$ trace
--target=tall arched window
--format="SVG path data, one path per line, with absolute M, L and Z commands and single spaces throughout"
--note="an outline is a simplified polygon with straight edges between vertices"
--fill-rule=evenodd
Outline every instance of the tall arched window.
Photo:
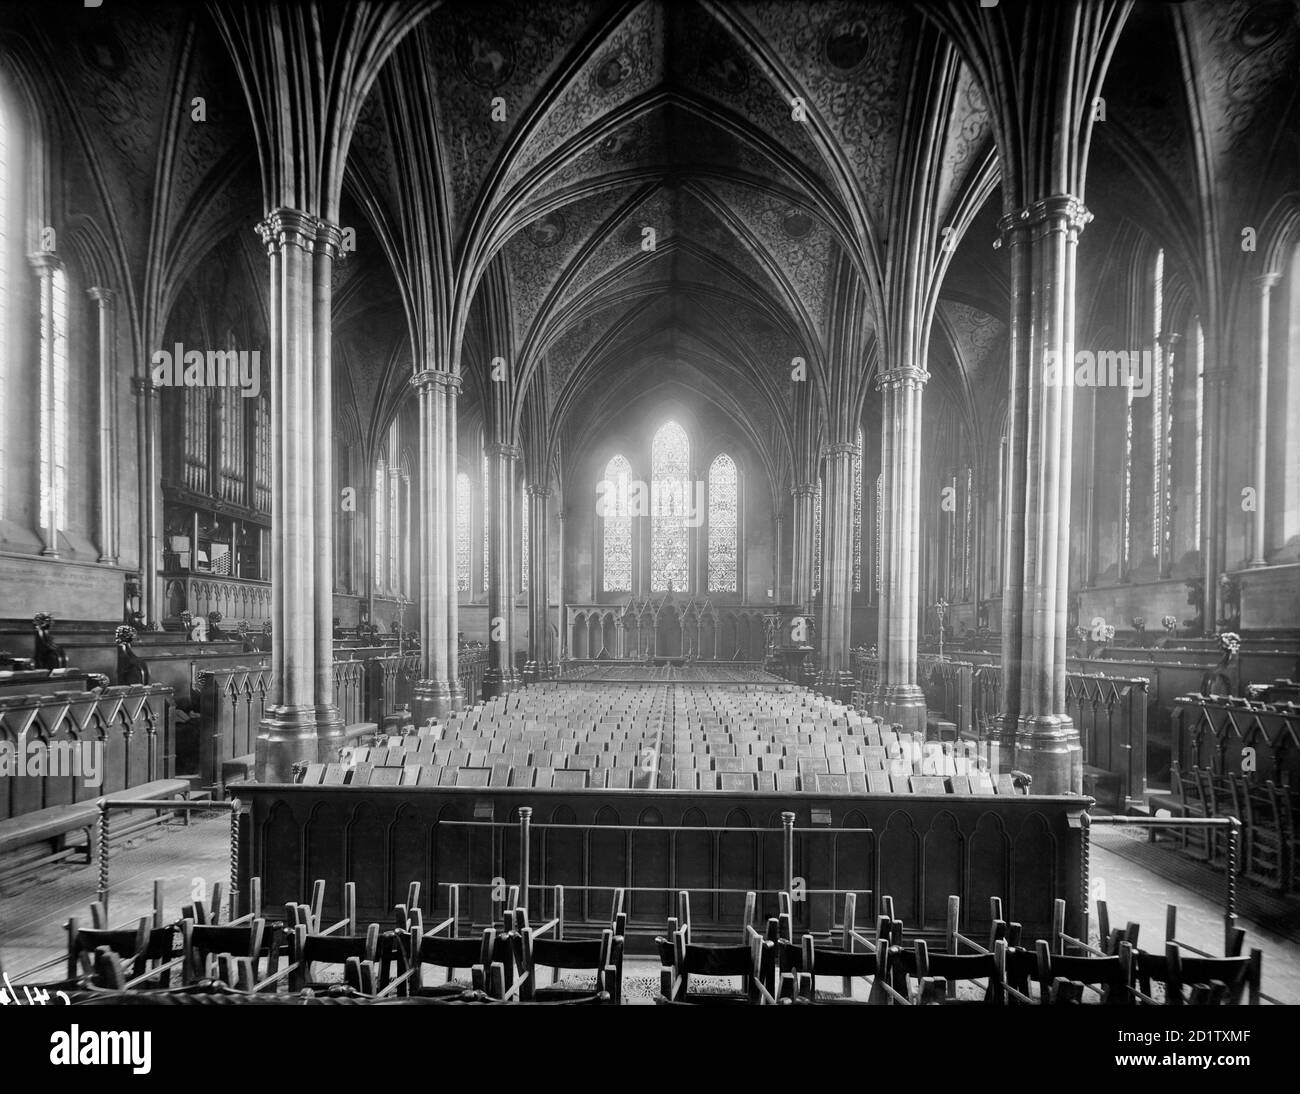
M 385 461 L 382 456 L 376 463 L 372 496 L 372 515 L 374 530 L 373 571 L 373 586 L 376 592 L 383 592 L 385 588 L 385 563 L 387 552 L 386 523 L 386 515 L 388 500 L 387 477 Z
M 736 592 L 738 588 L 738 542 L 739 524 L 737 467 L 731 457 L 724 453 L 715 457 L 710 467 L 708 483 L 708 587 L 711 592 Z
M 598 498 L 602 527 L 602 590 L 606 592 L 630 592 L 632 587 L 632 522 L 629 499 L 631 468 L 627 459 L 620 454 L 612 457 L 606 466 L 601 484 L 598 488 Z
M 1172 431 L 1174 425 L 1172 360 L 1166 352 L 1164 342 L 1165 295 L 1164 252 L 1161 248 L 1156 253 L 1152 269 L 1151 378 L 1152 495 L 1151 542 L 1152 556 L 1164 567 L 1170 550 L 1172 469 L 1170 462 Z
M 1284 357 L 1281 365 L 1284 377 L 1283 419 L 1289 426 L 1281 430 L 1282 441 L 1279 466 L 1283 477 L 1280 507 L 1274 507 L 1281 519 L 1275 542 L 1288 551 L 1287 557 L 1293 557 L 1300 542 L 1300 430 L 1294 427 L 1300 420 L 1300 244 L 1294 248 L 1287 272 L 1285 307 L 1287 312 Z
M 9 474 L 8 429 L 5 422 L 7 395 L 9 391 L 8 361 L 10 341 L 9 317 L 10 311 L 10 268 L 14 258 L 18 233 L 11 217 L 10 193 L 13 181 L 10 167 L 14 149 L 9 115 L 2 88 L 0 86 L 0 517 L 5 513 L 5 489 Z
M 482 460 L 482 590 L 485 595 L 489 591 L 490 541 L 489 500 L 491 495 L 490 488 L 490 468 L 488 455 L 484 449 Z
M 822 571 L 822 485 L 819 471 L 815 486 L 813 502 L 813 539 L 812 576 L 812 593 L 814 597 L 820 592 Z
M 689 531 L 686 515 L 687 492 L 690 487 L 690 446 L 685 430 L 674 421 L 667 421 L 653 437 L 651 456 L 652 472 L 651 591 L 684 590 L 689 589 Z
M 42 361 L 49 361 L 48 369 L 42 368 L 40 389 L 41 411 L 40 484 L 40 507 L 42 523 L 48 525 L 52 546 L 56 541 L 57 534 L 66 527 L 68 400 L 68 290 L 66 272 L 60 265 L 51 270 L 50 315 L 41 323 Z
M 864 433 L 860 427 L 856 437 L 858 454 L 854 467 L 853 496 L 853 592 L 858 593 L 862 591 L 863 538 L 862 531 L 863 503 L 863 484 L 862 469 L 864 446 Z
M 457 591 L 461 593 L 471 592 L 471 527 L 472 495 L 470 477 L 464 472 L 459 472 L 456 479 L 455 511 L 456 515 L 456 545 L 455 566 Z

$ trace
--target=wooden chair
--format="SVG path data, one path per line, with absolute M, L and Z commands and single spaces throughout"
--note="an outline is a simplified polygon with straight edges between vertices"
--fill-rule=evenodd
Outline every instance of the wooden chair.
M 1167 943 L 1163 955 L 1137 953 L 1135 962 L 1138 987 L 1132 993 L 1137 1002 L 1150 1005 L 1240 1005 L 1244 994 L 1250 1006 L 1261 1003 L 1262 951 L 1253 948 L 1248 955 L 1223 957 L 1185 956 L 1178 943 Z M 1163 989 L 1161 1000 L 1154 998 L 1153 987 L 1158 983 Z
M 472 991 L 489 992 L 488 971 L 496 957 L 498 933 L 492 928 L 486 928 L 478 938 L 464 938 L 438 933 L 427 934 L 417 925 L 409 930 L 400 929 L 396 931 L 398 975 L 378 992 L 379 997 L 392 996 L 432 998 L 450 998 Z M 444 969 L 442 982 L 427 983 L 425 979 L 425 965 Z M 456 979 L 456 970 L 468 970 L 469 980 Z M 435 931 L 447 925 L 442 923 Z
M 1128 942 L 1121 943 L 1119 954 L 1102 956 L 1063 954 L 1054 954 L 1047 941 L 1039 939 L 1035 948 L 1036 978 L 1039 1004 L 1083 1004 L 1089 991 L 1095 993 L 1101 1003 L 1109 1005 L 1130 1005 L 1133 1001 L 1131 992 L 1134 982 L 1132 947 Z M 1008 994 L 1016 993 L 1019 1002 L 1032 1002 L 1026 995 L 1008 982 Z M 1008 981 L 1013 980 L 1013 973 L 1008 972 Z
M 191 984 L 220 975 L 215 960 L 220 956 L 249 959 L 249 964 L 244 969 L 242 975 L 258 979 L 258 969 L 264 952 L 263 943 L 265 920 L 258 918 L 243 923 L 219 925 L 198 923 L 187 917 L 181 921 L 184 984 Z
M 674 931 L 669 950 L 662 936 L 655 941 L 661 956 L 661 994 L 658 1002 L 700 1004 L 776 1004 L 773 992 L 774 946 L 759 935 L 752 927 L 748 927 L 748 942 L 738 945 L 701 945 L 690 943 L 688 927 L 683 926 Z M 716 991 L 691 987 L 691 977 L 739 977 L 739 990 Z M 670 963 L 662 964 L 665 954 L 670 955 Z
M 956 953 L 932 952 L 924 939 L 918 939 L 911 949 L 891 947 L 889 962 L 908 989 L 905 994 L 915 1005 L 975 1003 L 1001 1005 L 1005 1002 L 1006 957 L 1008 948 L 1005 939 L 996 940 L 991 951 L 964 954 Z M 956 990 L 960 983 L 974 984 L 982 994 L 977 999 L 962 999 Z
M 175 924 L 154 926 L 149 916 L 143 916 L 135 928 L 116 929 L 82 928 L 74 916 L 66 924 L 68 935 L 68 977 L 71 981 L 83 975 L 96 986 L 118 990 L 142 988 L 167 988 L 179 981 L 183 959 L 173 955 L 180 928 Z M 96 974 L 95 955 L 104 949 L 116 957 L 115 972 L 106 983 Z
M 379 984 L 380 926 L 372 923 L 363 935 L 327 934 L 310 934 L 305 924 L 298 923 L 289 934 L 289 965 L 258 982 L 250 959 L 236 959 L 234 965 L 236 980 L 227 982 L 242 990 L 257 991 L 276 990 L 286 980 L 289 992 L 330 990 L 342 986 L 369 995 L 376 994 Z M 316 965 L 333 965 L 343 971 L 340 978 L 327 981 L 318 977 Z
M 520 1001 L 548 1003 L 590 1000 L 619 1004 L 621 1000 L 621 958 L 624 942 L 623 936 L 615 937 L 610 929 L 603 930 L 600 939 L 563 940 L 536 936 L 530 927 L 511 935 L 518 969 L 516 984 L 503 993 L 504 997 L 518 997 Z M 594 974 L 593 983 L 577 984 L 561 978 L 561 972 L 588 971 Z M 552 983 L 548 986 L 541 985 L 538 971 L 541 966 L 553 969 Z M 620 956 L 616 965 L 614 956 L 616 952 Z

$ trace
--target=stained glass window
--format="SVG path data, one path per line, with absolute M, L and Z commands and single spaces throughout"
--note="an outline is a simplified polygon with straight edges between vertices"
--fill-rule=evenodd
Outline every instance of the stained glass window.
M 652 591 L 685 590 L 689 589 L 689 529 L 687 523 L 687 505 L 689 488 L 690 446 L 685 430 L 675 422 L 669 421 L 662 426 L 652 439 L 652 470 L 651 587 Z
M 856 594 L 862 591 L 862 560 L 863 546 L 862 523 L 863 508 L 862 503 L 862 470 L 864 442 L 863 430 L 859 428 L 857 435 L 858 456 L 854 464 L 853 492 L 853 590 Z
M 822 563 L 822 483 L 819 475 L 815 485 L 815 489 L 813 501 L 813 522 L 812 593 L 815 597 L 819 593 L 821 585 Z
M 708 485 L 709 525 L 708 548 L 708 583 L 710 591 L 725 592 L 736 592 L 738 584 L 738 485 L 737 468 L 731 457 L 724 453 L 715 457 L 710 468 Z
M 467 593 L 471 590 L 471 485 L 469 477 L 466 473 L 462 472 L 457 474 L 455 503 L 456 517 L 456 587 L 458 592 Z
M 45 425 L 50 434 L 50 449 L 42 448 L 42 458 L 53 463 L 46 463 L 44 483 L 53 493 L 55 527 L 51 531 L 62 531 L 66 525 L 68 403 L 68 354 L 69 308 L 67 277 L 62 267 L 52 271 L 52 312 L 50 328 L 52 339 L 50 386 Z
M 489 588 L 490 542 L 489 501 L 490 493 L 490 468 L 488 456 L 485 451 L 482 460 L 482 592 L 487 593 Z
M 389 470 L 389 535 L 388 558 L 388 584 L 390 592 L 395 593 L 399 592 L 400 574 L 399 551 L 400 547 L 401 521 L 399 486 L 400 470 L 395 466 Z
M 883 584 L 883 544 L 882 537 L 883 515 L 883 473 L 878 473 L 875 486 L 875 591 L 879 594 Z
M 1161 557 L 1167 516 L 1166 497 L 1169 446 L 1167 430 L 1172 418 L 1171 391 L 1165 372 L 1165 356 L 1161 341 L 1164 307 L 1164 253 L 1162 249 L 1156 252 L 1152 277 L 1152 358 L 1151 362 L 1152 462 L 1152 554 L 1157 560 Z
M 521 491 L 520 508 L 520 541 L 521 545 L 520 588 L 521 592 L 527 592 L 529 588 L 529 571 L 530 567 L 529 552 L 529 498 L 526 481 Z
M 376 591 L 383 592 L 385 580 L 385 560 L 387 543 L 386 538 L 387 480 L 385 462 L 382 457 L 377 461 L 372 498 L 372 510 L 374 527 L 373 584 Z
M 9 264 L 11 258 L 10 221 L 8 203 L 9 193 L 10 133 L 4 101 L 0 98 L 0 400 L 7 395 L 9 388 L 7 381 L 7 357 L 9 350 L 8 320 Z M 4 491 L 7 478 L 6 436 L 9 432 L 4 423 L 4 406 L 0 402 L 0 516 L 4 511 Z
M 607 463 L 602 481 L 598 488 L 598 506 L 602 521 L 602 550 L 603 568 L 602 589 L 606 592 L 632 591 L 632 523 L 629 500 L 631 469 L 629 462 L 621 455 L 616 455 Z

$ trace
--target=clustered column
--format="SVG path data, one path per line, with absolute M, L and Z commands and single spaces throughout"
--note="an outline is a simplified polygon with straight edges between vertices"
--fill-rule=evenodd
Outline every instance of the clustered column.
M 485 698 L 508 693 L 519 683 L 513 664 L 513 607 L 514 593 L 513 566 L 515 534 L 515 504 L 516 463 L 522 455 L 519 446 L 499 443 L 488 446 L 491 495 L 489 519 L 489 657 L 484 686 Z
M 1266 532 L 1265 501 L 1266 497 L 1269 401 L 1269 356 L 1270 300 L 1272 289 L 1280 279 L 1280 274 L 1273 272 L 1256 278 L 1255 283 L 1259 289 L 1259 330 L 1257 374 L 1258 379 L 1257 414 L 1254 461 L 1254 481 L 1253 548 L 1250 566 L 1262 566 L 1266 564 Z
M 1078 234 L 1090 217 L 1078 198 L 1060 193 L 1035 202 L 1022 211 L 1003 217 L 1000 225 L 1010 248 L 1011 292 L 1011 371 L 1005 535 L 1007 567 L 1002 619 L 1003 709 L 999 735 L 1004 746 L 1014 731 L 1014 765 L 1032 775 L 1035 793 L 1056 794 L 1082 792 L 1082 767 L 1079 734 L 1066 711 L 1065 694 L 1073 391 L 1075 270 Z
M 821 638 L 823 684 L 838 698 L 847 699 L 852 690 L 853 678 L 849 663 L 853 566 L 853 512 L 855 473 L 861 453 L 856 443 L 838 443 L 830 446 L 827 452 L 825 470 L 825 485 L 822 503 L 824 559 L 822 577 L 824 601 L 824 620 Z
M 116 565 L 119 553 L 117 455 L 117 386 L 114 317 L 114 293 L 109 288 L 93 287 L 86 291 L 97 304 L 99 372 L 98 378 L 99 448 L 99 562 Z
M 815 483 L 802 483 L 792 489 L 793 505 L 791 600 L 794 605 L 804 612 L 811 611 L 812 596 L 814 531 L 813 526 Z
M 330 328 L 331 274 L 341 241 L 340 229 L 310 214 L 283 208 L 271 212 L 258 228 L 270 258 L 270 339 L 272 419 L 272 634 L 272 682 L 258 736 L 256 755 L 258 781 L 291 781 L 293 764 L 331 760 L 343 738 L 343 726 L 335 702 L 332 666 L 333 513 Z
M 551 676 L 551 662 L 549 604 L 549 535 L 548 504 L 551 494 L 550 488 L 536 484 L 529 484 L 529 558 L 523 561 L 529 569 L 528 609 L 529 615 L 528 674 L 532 679 L 545 679 Z
M 443 719 L 456 708 L 454 697 L 458 675 L 458 652 L 455 633 L 457 604 L 454 572 L 455 486 L 455 462 L 447 434 L 453 433 L 459 377 L 446 371 L 425 368 L 410 380 L 419 393 L 420 501 L 419 512 L 420 586 L 419 623 L 421 638 L 421 674 L 412 694 L 412 715 L 417 724 L 425 724 L 429 718 Z
M 880 597 L 878 631 L 879 689 L 872 707 L 890 723 L 900 723 L 907 732 L 924 733 L 926 720 L 925 698 L 917 683 L 920 521 L 920 485 L 922 397 L 929 374 L 921 367 L 905 366 L 884 371 L 877 382 L 882 392 L 882 481 L 884 486 L 881 539 L 886 564 Z

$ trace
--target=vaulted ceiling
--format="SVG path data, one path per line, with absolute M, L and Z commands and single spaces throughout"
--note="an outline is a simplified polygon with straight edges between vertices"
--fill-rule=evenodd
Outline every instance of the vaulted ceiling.
M 407 398 L 412 367 L 458 367 L 466 381 L 466 413 L 489 395 L 486 373 L 495 357 L 510 362 L 507 415 L 545 453 L 580 450 L 600 411 L 671 381 L 715 404 L 780 463 L 796 458 L 791 361 L 803 357 L 823 419 L 844 399 L 863 413 L 885 333 L 882 293 L 907 204 L 900 190 L 926 107 L 943 94 L 936 150 L 933 223 L 957 228 L 932 331 L 931 373 L 972 425 L 996 420 L 1006 387 L 1006 262 L 993 249 L 1000 206 L 990 113 L 978 84 L 918 5 L 884 2 L 502 0 L 437 4 L 390 56 L 360 115 L 349 152 L 341 219 L 356 232 L 356 249 L 339 265 L 335 284 L 336 372 L 364 436 L 376 439 Z M 39 4 L 0 11 L 0 30 L 51 97 L 72 244 L 121 280 L 136 344 L 145 347 L 212 293 L 206 258 L 265 292 L 253 226 L 262 216 L 257 161 L 244 98 L 219 37 L 202 7 L 121 0 L 58 19 Z M 1110 255 L 1124 223 L 1161 240 L 1195 296 L 1211 294 L 1241 256 L 1217 253 L 1288 188 L 1279 164 L 1296 162 L 1300 6 L 1291 0 L 1136 5 L 1111 66 L 1103 122 L 1095 126 L 1088 203 L 1097 216 L 1081 247 L 1081 270 L 1102 277 L 1086 256 Z

